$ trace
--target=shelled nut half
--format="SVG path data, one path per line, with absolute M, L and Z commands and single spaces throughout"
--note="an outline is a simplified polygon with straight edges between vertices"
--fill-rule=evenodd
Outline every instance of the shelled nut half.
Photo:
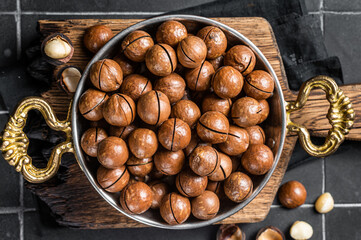
M 61 65 L 63 66 L 58 66 L 54 71 L 54 78 L 57 83 L 59 88 L 66 92 L 66 93 L 71 94 L 75 93 L 76 89 L 81 77 L 81 70 L 79 67 L 72 65 Z
M 53 65 L 61 65 L 68 62 L 72 57 L 74 52 L 74 48 L 72 43 L 70 39 L 65 35 L 61 33 L 55 33 L 50 35 L 44 39 L 41 45 L 41 51 L 43 55 L 48 62 Z
M 334 207 L 334 200 L 331 194 L 327 192 L 319 196 L 315 203 L 315 208 L 317 212 L 322 213 L 327 213 L 331 211 Z
M 311 225 L 306 222 L 302 221 L 297 221 L 295 222 L 294 222 L 290 229 L 290 235 L 293 239 L 298 240 L 306 240 L 311 238 L 313 234 L 313 229 Z

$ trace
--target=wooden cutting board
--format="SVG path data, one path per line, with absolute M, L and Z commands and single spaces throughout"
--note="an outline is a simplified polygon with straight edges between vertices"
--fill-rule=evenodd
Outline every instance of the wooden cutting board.
M 80 169 L 75 160 L 62 160 L 62 166 L 58 173 L 57 179 L 52 180 L 42 184 L 32 184 L 28 183 L 25 185 L 47 204 L 59 223 L 66 226 L 97 229 L 108 228 L 142 227 L 146 226 L 124 216 L 113 208 L 96 192 Z M 287 101 L 295 100 L 297 95 L 289 90 L 285 73 L 277 44 L 271 27 L 265 19 L 261 18 L 216 18 L 214 19 L 237 30 L 251 40 L 263 53 L 271 64 L 277 75 Z M 74 55 L 70 62 L 83 69 L 92 56 L 83 46 L 82 41 L 86 28 L 96 24 L 107 24 L 115 33 L 142 20 L 136 19 L 122 19 L 106 20 L 82 19 L 80 20 L 66 20 L 62 21 L 44 20 L 39 21 L 39 30 L 43 37 L 55 32 L 65 33 L 73 42 L 75 50 Z M 256 222 L 261 221 L 267 216 L 276 193 L 285 173 L 290 158 L 298 136 L 287 136 L 282 154 L 279 163 L 268 183 L 258 196 L 242 210 L 220 223 L 227 223 Z M 324 93 L 320 91 L 313 91 L 306 106 L 301 110 L 292 115 L 293 121 L 306 125 L 313 136 L 326 136 L 330 125 L 326 117 L 329 104 L 324 98 Z M 347 96 L 351 97 L 356 114 L 355 124 L 347 138 L 355 140 L 361 140 L 361 121 L 357 114 L 361 109 L 361 100 L 358 96 L 361 91 L 361 85 L 350 85 L 342 87 Z M 58 115 L 65 116 L 71 98 L 61 91 L 54 85 L 52 89 L 42 95 L 54 108 Z

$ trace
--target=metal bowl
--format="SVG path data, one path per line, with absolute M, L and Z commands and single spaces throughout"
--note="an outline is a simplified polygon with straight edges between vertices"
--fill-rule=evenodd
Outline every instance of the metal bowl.
M 125 29 L 110 40 L 92 59 L 88 64 L 83 74 L 74 97 L 74 103 L 72 107 L 72 120 L 71 118 L 73 141 L 75 150 L 78 161 L 85 174 L 92 185 L 103 198 L 118 211 L 132 219 L 144 224 L 156 227 L 168 229 L 189 229 L 203 227 L 221 221 L 237 212 L 253 200 L 260 192 L 269 180 L 277 165 L 282 151 L 286 133 L 286 116 L 285 103 L 280 84 L 275 73 L 270 64 L 260 50 L 248 39 L 240 33 L 224 24 L 211 19 L 197 16 L 187 15 L 167 15 L 149 19 L 138 23 Z M 223 201 L 218 215 L 214 219 L 203 221 L 190 217 L 185 223 L 178 225 L 168 225 L 161 217 L 158 210 L 150 210 L 143 214 L 139 215 L 133 215 L 126 212 L 122 209 L 119 203 L 119 194 L 114 194 L 104 191 L 97 182 L 96 177 L 96 165 L 87 159 L 80 146 L 80 139 L 83 132 L 87 129 L 88 125 L 79 112 L 78 107 L 78 102 L 81 95 L 86 89 L 91 65 L 98 60 L 111 57 L 119 50 L 121 42 L 125 36 L 136 30 L 144 30 L 154 36 L 157 28 L 161 23 L 168 20 L 176 20 L 182 22 L 188 29 L 197 30 L 208 25 L 216 26 L 223 30 L 227 37 L 230 46 L 237 44 L 244 44 L 251 48 L 254 52 L 257 58 L 257 69 L 263 69 L 271 74 L 275 81 L 275 90 L 273 95 L 269 100 L 271 110 L 268 118 L 265 124 L 265 131 L 268 138 L 272 145 L 272 150 L 274 154 L 274 162 L 270 171 L 263 176 L 253 178 L 254 184 L 254 190 L 251 196 L 242 203 L 234 203 L 230 201 Z

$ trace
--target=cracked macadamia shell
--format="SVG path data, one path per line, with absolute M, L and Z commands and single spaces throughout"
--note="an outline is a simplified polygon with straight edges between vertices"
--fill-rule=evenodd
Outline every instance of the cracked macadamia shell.
M 113 169 L 108 169 L 100 165 L 97 171 L 97 180 L 99 184 L 102 188 L 108 192 L 112 192 L 112 193 L 121 191 L 128 183 L 130 178 L 130 175 L 128 171 L 124 165 L 123 166 Z
M 207 53 L 207 48 L 203 40 L 198 37 L 194 36 L 188 36 L 188 37 L 182 40 L 178 45 L 177 50 L 177 54 L 179 62 L 185 67 L 188 68 L 195 68 L 201 65 L 204 61 L 206 57 Z
M 189 218 L 191 211 L 191 206 L 190 202 L 188 198 L 180 195 L 180 194 L 173 192 L 164 196 L 160 207 L 160 213 L 162 217 L 168 224 L 173 225 L 180 224 L 184 222 Z
M 153 90 L 145 94 L 140 97 L 137 104 L 137 111 L 138 115 L 141 119 L 143 121 L 148 124 L 153 125 L 159 126 L 161 124 L 166 120 L 167 120 L 170 115 L 171 109 L 170 103 L 168 98 L 163 92 Z
M 135 62 L 143 62 L 145 58 L 147 52 L 154 44 L 154 42 L 151 36 L 146 32 L 141 30 L 137 30 L 127 35 L 121 44 L 121 48 L 124 55 L 131 60 Z
M 84 152 L 88 155 L 92 157 L 96 157 L 97 156 L 98 144 L 104 139 L 108 137 L 108 135 L 104 129 L 97 127 L 93 127 L 95 128 L 90 128 L 84 132 L 81 138 L 81 146 Z
M 241 172 L 234 172 L 225 180 L 224 185 L 224 191 L 227 197 L 231 200 L 238 203 L 242 202 L 248 198 L 251 194 L 253 190 L 253 183 L 249 176 Z
M 221 113 L 216 111 L 211 111 L 204 113 L 199 120 L 197 126 L 197 133 L 198 135 L 203 141 L 208 142 L 213 144 L 225 142 L 228 136 L 229 126 L 229 122 L 227 118 Z
M 183 121 L 183 120 L 175 118 L 170 118 L 163 123 L 158 130 L 158 139 L 162 146 L 168 150 L 172 151 L 176 151 L 184 149 L 189 143 L 191 139 L 191 130 L 188 124 Z
M 248 75 L 251 71 L 252 72 L 255 66 L 256 62 L 256 57 L 252 50 L 248 47 L 244 45 L 236 45 L 231 48 L 226 54 L 224 60 L 224 64 L 230 66 L 234 67 L 236 69 L 244 76 Z
M 123 81 L 123 74 L 122 70 L 118 64 L 114 60 L 108 59 L 104 59 L 96 62 L 91 67 L 89 76 L 91 81 L 94 86 L 100 90 L 107 92 L 109 92 L 117 90 L 121 85 Z
M 205 43 L 207 48 L 207 59 L 214 59 L 222 55 L 225 51 L 227 47 L 227 39 L 225 35 L 222 30 L 217 27 L 211 26 L 207 26 L 203 28 L 197 33 L 197 36 L 201 38 Z
M 150 187 L 146 184 L 142 182 L 134 182 L 134 183 L 127 185 L 127 187 L 121 192 L 120 201 L 122 208 L 129 213 L 134 214 L 140 214 L 146 212 L 151 206 L 153 199 L 153 193 Z
M 153 46 L 147 51 L 145 59 L 146 65 L 149 71 L 155 75 L 160 76 L 166 76 L 170 74 L 176 69 L 177 63 L 177 57 L 175 52 L 173 48 L 170 46 L 166 44 L 158 44 L 158 43 Z
M 108 100 L 104 105 L 103 108 L 103 114 L 104 118 L 110 125 L 122 127 L 128 126 L 130 124 L 134 121 L 136 114 L 136 106 L 133 100 L 128 96 L 124 94 L 114 93 Z
M 128 159 L 129 155 L 128 149 L 127 145 L 123 139 L 117 137 L 111 136 L 99 142 L 98 148 L 97 157 L 100 164 L 107 168 L 112 169 L 120 167 L 124 165 Z
M 191 201 L 192 211 L 193 216 L 197 218 L 202 220 L 206 220 L 214 218 L 217 214 L 219 210 L 220 204 L 219 198 L 218 197 L 214 192 L 210 191 L 205 191 L 205 192 Z
M 169 45 L 172 47 L 176 47 L 178 43 L 182 40 L 187 37 L 187 30 L 185 26 L 181 23 L 177 21 L 171 20 L 172 21 L 167 21 L 161 24 L 158 28 L 158 29 L 156 33 L 156 39 L 158 43 L 164 43 Z

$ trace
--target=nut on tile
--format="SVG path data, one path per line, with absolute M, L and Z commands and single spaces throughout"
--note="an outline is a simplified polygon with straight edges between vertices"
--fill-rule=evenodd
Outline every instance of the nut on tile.
M 257 232 L 256 240 L 284 240 L 286 239 L 283 233 L 277 228 L 273 226 L 268 226 L 259 230 L 258 234 Z
M 217 240 L 245 240 L 246 238 L 245 234 L 237 225 L 233 224 L 224 224 L 226 225 L 221 225 L 217 233 Z
M 302 221 L 297 221 L 295 222 L 294 222 L 290 229 L 290 235 L 293 239 L 298 240 L 306 240 L 311 238 L 313 234 L 313 229 L 311 225 L 306 222 Z
M 327 192 L 319 196 L 315 203 L 315 208 L 317 212 L 322 213 L 327 213 L 331 211 L 334 207 L 334 200 L 331 194 Z

